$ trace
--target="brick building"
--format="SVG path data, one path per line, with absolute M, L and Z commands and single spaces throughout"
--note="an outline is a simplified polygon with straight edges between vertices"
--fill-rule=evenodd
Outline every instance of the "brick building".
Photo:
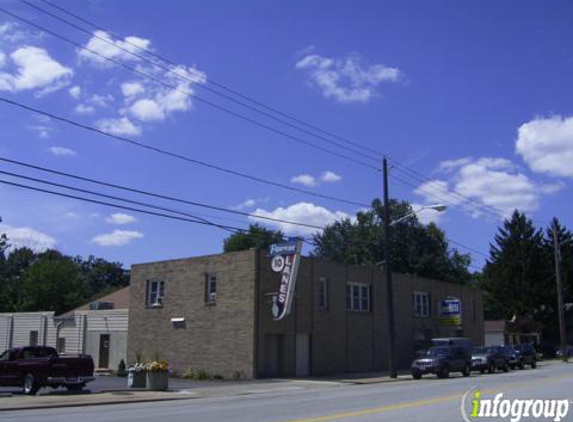
M 178 374 L 190 368 L 226 377 L 247 377 L 298 376 L 381 370 L 387 367 L 387 324 L 385 304 L 386 281 L 383 272 L 375 268 L 345 265 L 316 259 L 303 258 L 300 266 L 292 312 L 281 321 L 273 321 L 270 309 L 279 284 L 279 275 L 271 270 L 271 262 L 265 251 L 251 250 L 217 255 L 140 264 L 132 266 L 131 279 L 128 350 L 128 358 L 131 363 L 139 356 L 145 359 L 160 358 L 169 361 Z M 426 347 L 431 338 L 443 336 L 464 336 L 472 338 L 477 344 L 483 344 L 484 336 L 482 294 L 477 288 L 410 276 L 395 274 L 393 281 L 397 340 L 396 345 L 399 368 L 409 366 L 417 348 Z M 462 306 L 461 326 L 442 326 L 438 317 L 439 304 L 444 298 L 458 298 Z

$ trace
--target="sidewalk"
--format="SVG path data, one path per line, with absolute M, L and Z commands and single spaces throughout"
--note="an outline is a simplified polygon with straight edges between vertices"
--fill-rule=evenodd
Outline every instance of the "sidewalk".
M 71 393 L 58 390 L 52 394 L 32 396 L 26 396 L 18 394 L 0 394 L 0 412 L 9 411 L 49 408 L 90 406 L 176 400 L 187 400 L 210 397 L 221 397 L 247 395 L 255 395 L 284 392 L 338 387 L 345 384 L 337 381 L 292 379 L 294 380 L 266 380 L 262 381 L 222 382 L 218 385 L 205 388 L 174 390 L 160 392 L 128 389 L 121 391 L 114 391 L 94 393 L 89 392 Z

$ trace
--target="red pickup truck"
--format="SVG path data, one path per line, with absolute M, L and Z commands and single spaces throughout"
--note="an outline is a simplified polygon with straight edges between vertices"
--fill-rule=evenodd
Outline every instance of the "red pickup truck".
M 23 387 L 24 393 L 33 396 L 40 388 L 48 386 L 54 388 L 63 387 L 75 391 L 83 389 L 87 383 L 93 381 L 94 364 L 90 355 L 59 356 L 54 348 L 42 346 L 29 346 L 9 349 L 0 355 L 0 386 L 17 387 Z

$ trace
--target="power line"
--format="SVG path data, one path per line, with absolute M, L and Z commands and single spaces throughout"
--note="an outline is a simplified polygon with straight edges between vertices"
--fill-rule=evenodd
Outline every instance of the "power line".
M 458 192 L 437 188 L 446 195 L 453 198 L 452 201 L 470 203 L 475 204 L 475 208 L 478 208 L 487 213 L 492 214 L 498 217 L 504 217 L 504 211 L 488 205 L 479 202 Z M 401 172 L 404 175 L 421 183 L 432 182 L 432 180 L 418 172 L 406 166 L 405 166 L 394 160 L 389 160 L 395 165 L 394 169 Z
M 17 183 L 5 180 L 0 180 L 0 183 L 7 185 L 49 194 L 82 201 L 116 208 L 145 214 L 193 223 L 217 227 L 218 228 L 225 228 L 237 231 L 245 232 L 245 229 L 231 226 L 225 226 L 210 222 L 191 218 L 180 217 L 162 213 L 132 207 L 119 204 L 116 204 L 89 198 L 81 197 L 74 195 L 49 190 L 45 189 Z
M 384 153 L 365 146 L 359 143 L 340 136 L 288 114 L 241 93 L 209 77 L 207 83 L 215 86 L 240 98 L 283 117 L 328 136 L 339 140 L 374 154 L 380 158 Z M 39 0 L 44 3 L 88 25 L 95 29 L 108 33 L 118 39 L 123 39 L 123 42 L 138 50 L 173 66 L 178 66 L 175 62 L 141 46 L 131 42 L 125 37 L 115 32 L 98 25 L 91 21 L 74 13 L 63 7 L 59 6 L 48 0 Z M 197 76 L 203 76 L 193 69 L 188 69 L 189 72 Z
M 69 21 L 25 0 L 18 0 L 21 2 L 76 29 L 96 38 L 112 46 L 149 63 L 190 82 L 195 83 L 196 81 L 186 77 L 141 55 L 136 54 L 131 50 L 116 44 Z M 222 84 L 209 80 L 213 84 L 253 103 L 320 132 L 378 155 L 383 153 L 371 149 L 360 144 L 319 128 L 266 105 L 226 87 Z M 379 159 L 346 147 L 338 142 L 333 141 L 292 124 L 269 114 L 203 85 L 196 85 L 207 90 L 281 123 L 349 151 L 377 161 Z M 64 8 L 46 0 L 40 0 L 44 3 L 83 22 L 92 27 L 113 35 L 117 38 L 122 38 L 118 34 L 108 30 Z M 459 198 L 474 204 L 478 208 L 492 212 L 499 216 L 503 216 L 504 211 L 482 203 L 456 192 L 443 191 L 446 195 Z M 78 47 L 91 52 L 118 65 L 127 67 L 123 64 L 77 44 L 64 37 L 58 35 L 22 18 L 26 22 L 48 32 L 57 37 Z M 125 39 L 125 43 L 139 50 L 173 66 L 178 66 L 174 62 Z M 421 178 L 427 181 L 431 180 L 412 169 L 400 163 L 396 160 L 390 159 L 397 166 L 402 168 L 398 171 L 409 172 L 407 176 Z M 200 74 L 189 68 L 187 72 L 200 76 Z M 153 77 L 149 75 L 143 75 L 160 83 Z M 136 69 L 128 68 L 137 73 Z M 185 95 L 191 95 L 188 91 Z M 195 95 L 194 97 L 203 100 Z
M 215 170 L 221 172 L 261 183 L 311 196 L 356 206 L 365 207 L 370 207 L 368 205 L 354 201 L 310 191 L 299 188 L 286 185 L 241 172 L 216 165 L 163 149 L 141 142 L 107 132 L 99 129 L 95 127 L 80 123 L 70 119 L 56 115 L 52 113 L 40 110 L 16 101 L 11 100 L 0 96 L 0 101 L 59 121 L 112 138 L 128 144 L 149 150 L 167 156 Z
M 373 170 L 379 172 L 381 169 L 365 162 L 323 147 L 314 143 L 288 133 L 252 118 L 219 105 L 190 92 L 182 89 L 179 86 L 171 84 L 135 68 L 127 65 L 120 61 L 104 55 L 92 49 L 86 47 L 70 39 L 9 11 L 0 7 L 0 11 L 12 17 L 28 24 L 61 40 L 74 46 L 104 59 L 136 74 L 188 96 L 190 96 L 199 101 L 210 106 L 233 116 L 297 142 L 326 153 Z
M 320 226 L 271 217 L 229 209 L 213 205 L 196 202 L 147 191 L 136 189 L 98 180 L 93 179 L 69 173 L 59 171 L 15 160 L 0 157 L 0 161 L 9 163 L 45 172 L 92 183 L 100 185 L 153 197 L 181 203 L 239 215 L 276 222 L 321 230 L 325 228 Z M 0 173 L 18 177 L 22 177 L 16 174 L 0 170 Z M 27 178 L 36 181 L 43 182 L 38 179 Z M 57 185 L 64 188 L 64 186 Z
M 183 74 L 175 71 L 171 68 L 148 58 L 113 42 L 108 39 L 90 31 L 48 11 L 45 9 L 33 4 L 26 0 L 18 0 L 21 2 L 41 12 L 82 32 L 132 56 L 149 64 L 156 66 L 174 76 L 178 78 L 195 84 L 196 87 L 206 90 L 225 99 L 287 126 L 294 129 L 352 153 L 356 154 L 379 163 L 381 157 L 373 157 L 372 155 L 361 152 L 308 130 L 301 127 L 267 112 L 263 111 L 258 108 L 211 88 L 205 84 L 198 84 L 197 81 L 187 77 Z M 185 70 L 199 78 L 203 76 L 199 72 L 188 70 Z M 137 45 L 126 40 L 126 44 L 135 46 Z M 140 47 L 139 48 L 147 52 L 147 50 Z M 172 66 L 178 66 L 174 64 L 168 63 Z M 110 32 L 103 30 L 107 33 Z
M 426 195 L 431 197 L 450 206 L 453 206 L 459 208 L 465 212 L 470 213 L 475 210 L 470 204 L 457 202 L 450 198 L 439 196 L 433 193 L 429 192 L 425 192 Z M 416 189 L 419 187 L 411 183 L 394 174 L 390 173 L 390 177 L 399 182 L 412 188 Z M 496 222 L 502 216 L 495 214 Z M 486 212 L 486 214 L 490 214 Z

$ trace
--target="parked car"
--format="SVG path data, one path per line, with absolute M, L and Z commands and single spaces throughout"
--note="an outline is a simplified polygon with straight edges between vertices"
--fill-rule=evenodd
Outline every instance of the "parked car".
M 517 352 L 510 346 L 503 346 L 503 353 L 505 356 L 508 362 L 510 369 L 516 369 L 519 365 L 519 358 Z
M 568 357 L 573 357 L 573 347 L 572 345 L 567 345 L 565 348 L 567 358 Z M 560 349 L 556 351 L 556 356 L 560 358 L 563 356 L 563 353 L 561 349 Z
M 494 373 L 498 369 L 507 372 L 509 367 L 508 361 L 502 351 L 502 346 L 492 346 L 490 347 L 477 347 L 472 350 L 472 370 L 479 371 L 483 374 L 486 370 L 490 373 Z
M 20 348 L 14 348 L 7 350 L 0 355 L 0 386 L 17 387 L 23 387 L 24 393 L 28 395 L 35 395 L 40 388 L 48 386 L 55 388 L 65 387 L 69 390 L 76 391 L 82 390 L 88 382 L 94 381 L 94 364 L 91 356 L 87 355 L 59 356 L 54 348 L 42 346 L 29 346 Z
M 532 369 L 536 368 L 537 364 L 537 357 L 535 348 L 530 344 L 520 344 L 512 346 L 516 352 L 518 356 L 518 365 L 520 369 L 524 369 L 525 365 L 530 365 Z
M 456 346 L 442 346 L 438 347 L 431 347 L 422 358 L 415 359 L 411 367 L 412 376 L 416 379 L 420 379 L 424 374 L 435 374 L 440 378 L 448 378 L 451 372 L 460 372 L 466 377 L 470 375 L 471 367 L 471 356 L 464 347 Z

